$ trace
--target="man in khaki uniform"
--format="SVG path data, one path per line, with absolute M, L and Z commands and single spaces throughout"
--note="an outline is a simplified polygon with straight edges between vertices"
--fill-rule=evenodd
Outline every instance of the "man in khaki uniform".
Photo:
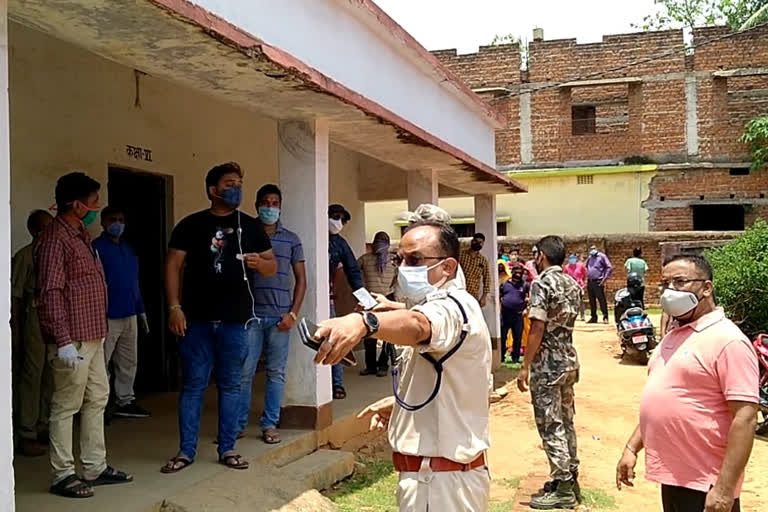
M 45 210 L 35 210 L 29 216 L 27 222 L 28 231 L 33 238 L 32 242 L 18 251 L 13 257 L 11 278 L 12 292 L 12 323 L 14 358 L 13 364 L 15 409 L 17 413 L 17 434 L 19 438 L 18 453 L 27 456 L 40 456 L 46 453 L 42 443 L 47 444 L 48 416 L 51 390 L 50 375 L 44 372 L 46 347 L 42 337 L 37 310 L 37 275 L 34 262 L 34 248 L 40 233 L 53 221 L 53 217 Z
M 490 381 L 491 353 L 490 337 L 478 303 L 463 287 L 463 281 L 457 278 L 459 242 L 454 230 L 447 224 L 424 219 L 413 224 L 402 239 L 398 253 L 398 288 L 407 300 L 407 304 L 395 303 L 379 298 L 380 305 L 371 312 L 357 313 L 323 322 L 315 337 L 324 340 L 316 358 L 316 363 L 335 364 L 363 338 L 372 337 L 407 347 L 396 372 L 398 395 L 378 401 L 361 413 L 359 417 L 370 417 L 372 428 L 389 426 L 389 439 L 394 451 L 393 460 L 400 477 L 397 494 L 401 512 L 419 510 L 482 512 L 488 509 L 490 482 L 485 453 L 489 447 L 489 405 L 487 399 Z

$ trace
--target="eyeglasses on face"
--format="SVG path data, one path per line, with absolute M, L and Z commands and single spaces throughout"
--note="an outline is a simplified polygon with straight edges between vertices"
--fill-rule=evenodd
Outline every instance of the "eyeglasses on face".
M 392 256 L 391 262 L 394 266 L 399 267 L 404 265 L 407 266 L 423 266 L 426 261 L 437 260 L 443 260 L 447 258 L 447 256 L 422 256 L 418 255 L 408 256 L 404 257 L 398 254 Z
M 662 291 L 670 288 L 674 290 L 679 290 L 685 287 L 688 283 L 695 282 L 705 282 L 707 279 L 692 279 L 677 278 L 670 280 L 662 280 L 659 284 L 659 289 Z

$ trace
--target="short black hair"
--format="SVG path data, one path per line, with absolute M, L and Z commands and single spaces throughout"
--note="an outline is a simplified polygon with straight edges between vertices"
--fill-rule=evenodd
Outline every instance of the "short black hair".
M 689 254 L 677 254 L 667 259 L 664 263 L 665 266 L 678 261 L 686 261 L 693 264 L 701 274 L 703 274 L 707 280 L 713 280 L 713 270 L 711 265 L 705 257 L 699 255 Z
M 282 194 L 280 189 L 277 185 L 273 184 L 264 184 L 258 191 L 256 197 L 256 203 L 257 205 L 268 195 L 274 194 L 278 196 L 281 203 L 282 203 Z
M 27 228 L 29 232 L 33 237 L 41 231 L 40 220 L 44 217 L 51 217 L 51 215 L 48 211 L 40 209 L 36 209 L 31 212 L 28 217 L 27 222 Z
M 101 220 L 102 222 L 110 216 L 116 214 L 121 213 L 125 216 L 125 210 L 120 207 L 111 205 L 107 205 L 101 212 Z
M 633 249 L 633 256 L 637 258 L 641 257 L 642 253 L 642 248 L 638 248 L 640 247 Z
M 480 239 L 484 241 L 487 239 L 483 233 L 475 233 L 472 238 L 475 239 Z
M 550 265 L 559 266 L 564 263 L 566 255 L 565 245 L 563 240 L 561 237 L 554 235 L 550 235 L 542 238 L 536 245 L 540 253 L 545 255 Z
M 208 199 L 213 199 L 209 191 L 210 187 L 216 187 L 223 176 L 227 174 L 235 173 L 241 178 L 244 176 L 240 165 L 235 162 L 226 162 L 228 163 L 221 164 L 214 167 L 209 170 L 205 178 L 206 192 Z
M 84 202 L 94 193 L 98 192 L 102 186 L 97 181 L 82 172 L 73 172 L 60 177 L 57 181 L 55 189 L 55 199 L 57 207 L 57 211 L 61 213 L 69 211 L 72 207 L 72 203 L 76 201 Z
M 460 243 L 459 238 L 455 230 L 448 224 L 435 220 L 428 220 L 424 219 L 410 224 L 405 231 L 406 234 L 413 229 L 426 226 L 431 227 L 436 227 L 439 231 L 439 240 L 441 248 L 445 253 L 445 256 L 453 258 L 458 261 L 460 253 Z

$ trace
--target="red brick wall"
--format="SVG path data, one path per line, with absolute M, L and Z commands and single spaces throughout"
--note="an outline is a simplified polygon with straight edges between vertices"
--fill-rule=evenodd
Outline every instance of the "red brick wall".
M 682 31 L 677 30 L 605 36 L 601 43 L 579 44 L 573 39 L 530 42 L 529 47 L 529 70 L 521 75 L 519 48 L 515 45 L 481 47 L 478 53 L 458 56 L 455 49 L 433 52 L 452 70 L 472 87 L 508 87 L 515 96 L 521 83 L 530 83 L 532 87 L 576 80 L 628 77 L 643 77 L 642 84 L 583 87 L 568 89 L 549 88 L 533 92 L 531 97 L 533 150 L 534 162 L 547 164 L 573 160 L 617 160 L 640 155 L 661 162 L 681 162 L 688 161 L 685 130 L 686 114 L 685 79 L 661 75 L 688 71 L 711 72 L 724 69 L 768 67 L 768 26 L 713 43 L 698 47 L 693 56 L 685 56 Z M 718 79 L 704 75 L 698 75 L 698 107 L 699 160 L 744 161 L 747 157 L 746 149 L 738 140 L 746 120 L 768 111 L 768 77 Z M 509 120 L 509 126 L 497 133 L 497 161 L 499 165 L 520 164 L 519 103 L 511 98 L 490 100 Z M 596 105 L 598 121 L 595 136 L 571 138 L 570 103 Z M 696 29 L 694 34 L 697 42 L 728 34 L 727 27 Z M 615 70 L 634 61 L 638 64 Z
M 434 51 L 433 54 L 437 57 L 454 73 L 472 88 L 476 88 L 498 86 L 503 87 L 522 82 L 520 73 L 521 61 L 519 46 L 512 44 L 492 46 L 482 46 L 477 53 L 458 55 L 456 49 Z
M 712 244 L 733 238 L 734 233 L 690 232 L 674 232 L 676 233 L 622 234 L 596 235 L 565 237 L 567 254 L 574 253 L 587 255 L 590 245 L 596 245 L 610 258 L 615 270 L 606 287 L 606 296 L 611 307 L 616 291 L 626 286 L 626 274 L 623 263 L 631 256 L 634 249 L 638 247 L 642 249 L 643 257 L 649 265 L 649 271 L 646 277 L 646 302 L 652 306 L 657 306 L 659 297 L 658 284 L 661 280 L 662 250 L 664 246 L 687 243 L 693 246 Z M 529 260 L 531 256 L 530 249 L 540 238 L 520 237 L 507 237 L 499 239 L 499 246 L 506 244 L 519 247 L 525 260 Z M 672 253 L 679 252 L 675 249 L 671 248 Z
M 768 172 L 754 172 L 745 176 L 732 176 L 728 169 L 687 169 L 689 170 L 663 171 L 651 180 L 649 199 L 659 205 L 671 202 L 670 206 L 651 210 L 650 227 L 651 231 L 680 231 L 693 229 L 693 213 L 691 207 L 697 204 L 706 204 L 710 201 L 736 201 L 741 204 L 750 205 L 745 213 L 745 223 L 750 226 L 756 218 L 768 219 L 768 205 L 764 204 L 768 195 Z M 687 206 L 680 206 L 681 200 Z

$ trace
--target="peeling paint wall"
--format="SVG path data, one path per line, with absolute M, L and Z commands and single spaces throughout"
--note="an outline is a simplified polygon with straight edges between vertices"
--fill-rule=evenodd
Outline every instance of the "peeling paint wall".
M 54 201 L 55 180 L 61 175 L 74 170 L 82 170 L 102 183 L 102 204 L 107 204 L 106 187 L 108 165 L 174 176 L 174 211 L 176 220 L 207 205 L 204 184 L 205 172 L 215 164 L 233 160 L 239 162 L 245 171 L 244 209 L 252 213 L 256 189 L 265 182 L 278 182 L 276 125 L 274 121 L 165 81 L 146 76 L 140 78 L 140 109 L 135 106 L 136 92 L 134 71 L 36 31 L 11 23 L 10 27 L 12 248 L 16 250 L 29 241 L 25 219 L 32 209 L 49 207 Z M 126 145 L 152 149 L 152 162 L 127 156 Z
M 450 85 L 446 85 L 413 62 L 401 44 L 393 42 L 384 21 L 372 27 L 359 18 L 361 6 L 342 6 L 345 2 L 330 0 L 296 0 L 289 2 L 266 0 L 192 0 L 197 4 L 268 43 L 281 49 L 336 81 L 364 96 L 490 166 L 495 166 L 494 130 L 489 120 L 474 111 L 449 90 Z M 421 61 L 421 66 L 430 66 Z

